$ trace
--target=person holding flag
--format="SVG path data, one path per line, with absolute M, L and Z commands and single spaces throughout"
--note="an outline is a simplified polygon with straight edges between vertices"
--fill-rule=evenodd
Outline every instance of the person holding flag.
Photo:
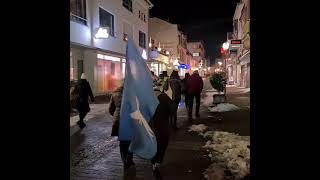
M 132 153 L 142 158 L 151 160 L 156 154 L 157 150 L 157 141 L 154 133 L 148 124 L 154 115 L 158 106 L 159 102 L 153 90 L 153 82 L 149 68 L 131 39 L 129 39 L 127 44 L 126 57 L 126 65 L 125 78 L 122 92 L 118 138 L 120 142 L 127 142 L 128 151 L 122 149 L 123 152 L 127 152 L 124 159 L 124 164 L 134 165 L 133 161 L 131 161 L 131 153 Z

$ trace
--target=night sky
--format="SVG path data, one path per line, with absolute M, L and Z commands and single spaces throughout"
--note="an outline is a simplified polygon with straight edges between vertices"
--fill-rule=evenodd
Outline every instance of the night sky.
M 227 32 L 232 32 L 233 28 L 232 21 L 237 2 L 240 2 L 240 0 L 196 0 L 192 1 L 176 0 L 150 0 L 154 5 L 150 12 L 150 17 L 157 17 L 165 20 L 169 20 L 170 23 L 179 24 L 181 25 L 181 29 L 187 36 L 188 40 L 203 40 L 205 44 L 206 56 L 210 56 L 211 63 L 216 57 L 220 57 L 220 48 L 223 42 L 225 42 L 227 37 Z

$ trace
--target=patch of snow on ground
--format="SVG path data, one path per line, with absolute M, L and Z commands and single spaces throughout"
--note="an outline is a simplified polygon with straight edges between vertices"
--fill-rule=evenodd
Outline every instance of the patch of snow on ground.
M 247 93 L 250 92 L 250 88 L 244 88 L 240 90 L 242 94 L 243 93 Z
M 225 175 L 224 171 L 225 169 L 220 166 L 219 166 L 215 164 L 212 164 L 208 167 L 210 168 L 207 168 L 205 173 L 203 174 L 205 174 L 205 178 L 209 180 L 224 180 Z
M 239 110 L 240 108 L 232 104 L 226 103 L 221 103 L 214 107 L 210 107 L 208 108 L 209 112 L 223 112 L 232 111 Z
M 207 91 L 206 93 L 206 97 L 202 99 L 201 98 L 201 103 L 205 106 L 209 106 L 213 104 L 213 95 L 218 94 L 219 94 L 217 91 Z M 222 92 L 221 92 L 220 94 L 225 94 Z
M 217 92 L 217 90 L 213 88 L 211 89 L 206 90 L 206 92 Z
M 200 125 L 194 125 L 190 126 L 188 131 L 191 132 L 196 132 L 201 133 L 205 131 L 208 127 L 207 126 L 203 124 L 198 124 Z
M 239 136 L 233 133 L 224 132 L 220 131 L 215 131 L 212 136 L 211 140 L 207 141 L 207 143 L 202 147 L 210 149 L 211 153 L 213 153 L 212 159 L 215 163 L 218 162 L 222 168 L 228 169 L 236 179 L 240 179 L 246 176 L 250 173 L 250 136 Z M 211 172 L 213 177 L 216 171 L 208 171 L 213 167 L 218 168 L 212 165 L 205 171 L 209 178 Z

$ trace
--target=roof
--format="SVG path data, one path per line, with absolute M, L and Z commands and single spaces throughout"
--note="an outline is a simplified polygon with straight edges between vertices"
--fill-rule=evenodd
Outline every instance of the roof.
M 145 0 L 148 4 L 150 9 L 151 8 L 154 6 L 150 1 L 151 0 Z

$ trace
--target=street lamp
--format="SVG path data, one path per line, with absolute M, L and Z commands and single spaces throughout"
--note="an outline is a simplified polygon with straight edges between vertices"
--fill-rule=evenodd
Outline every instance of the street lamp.
M 224 62 L 225 68 L 224 66 L 225 70 L 225 77 L 227 77 L 227 67 L 226 62 L 227 64 L 227 55 L 230 44 L 228 42 L 224 42 L 226 43 L 223 43 L 222 47 L 224 51 L 224 53 L 223 53 L 225 56 Z M 225 95 L 225 99 L 226 97 L 226 85 L 224 91 L 225 91 L 224 93 Z

